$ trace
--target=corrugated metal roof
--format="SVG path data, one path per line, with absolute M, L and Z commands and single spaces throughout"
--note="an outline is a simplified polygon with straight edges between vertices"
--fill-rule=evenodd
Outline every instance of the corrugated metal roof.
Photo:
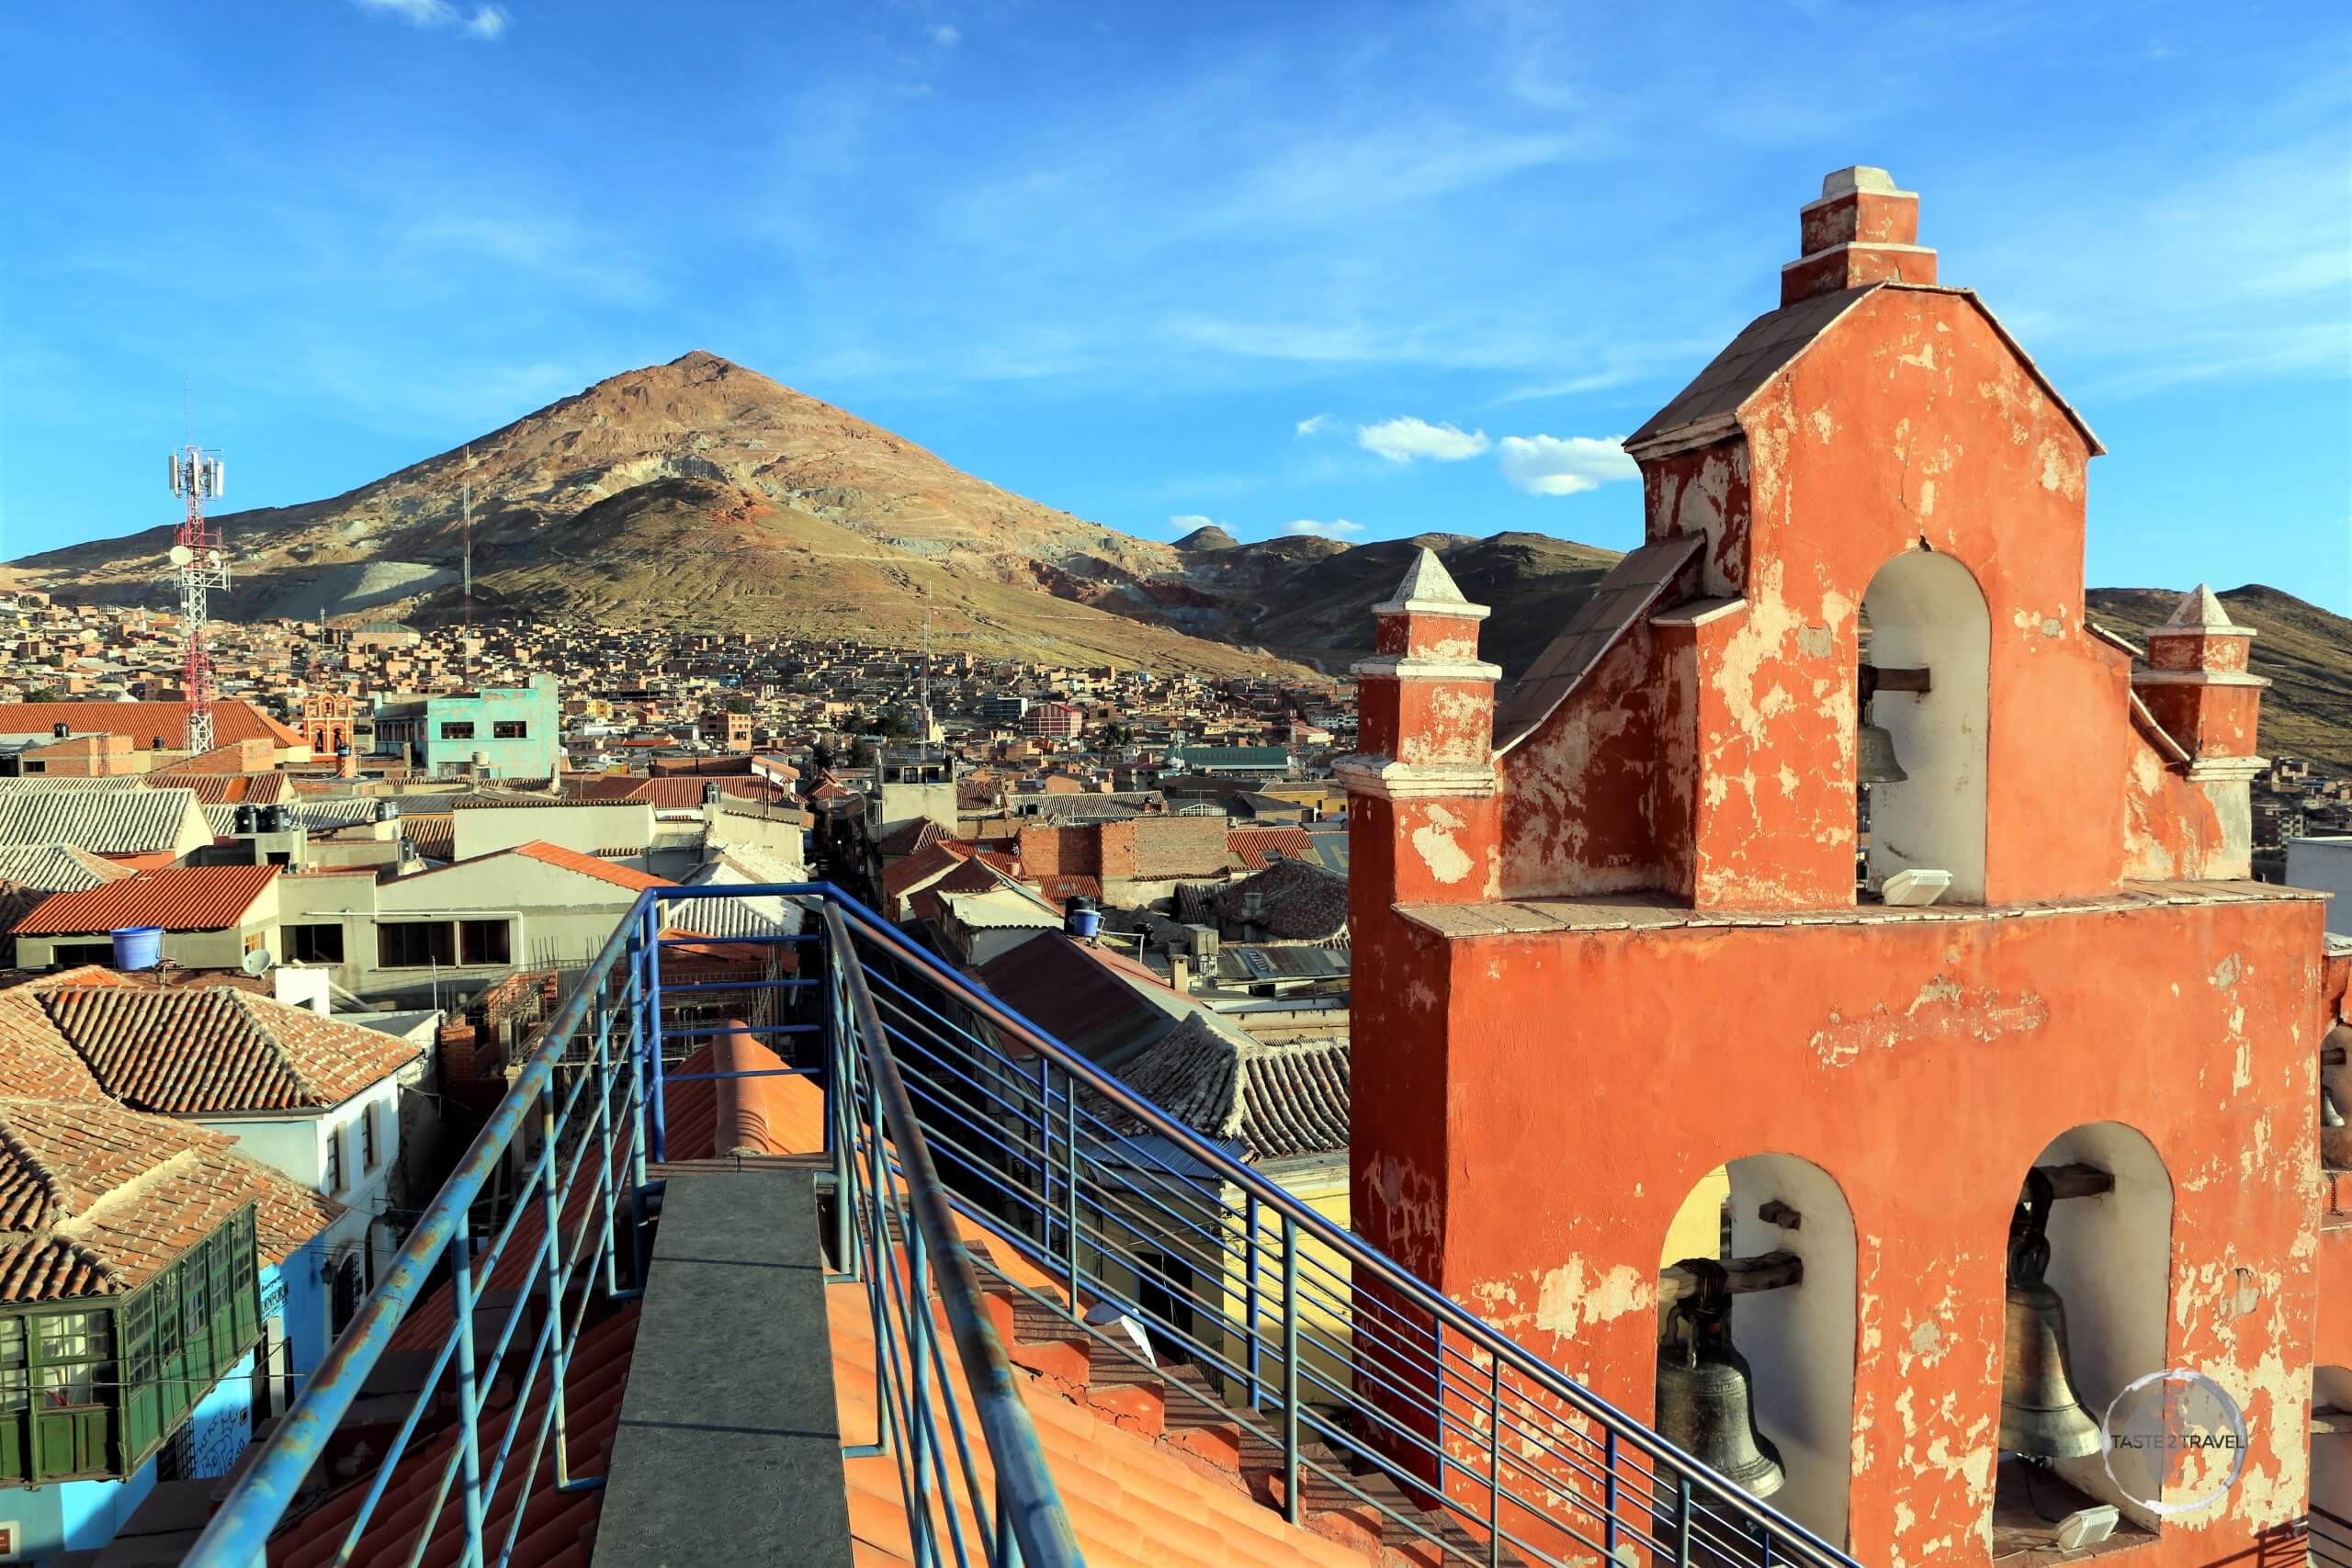
M 127 927 L 152 926 L 173 931 L 224 930 L 236 927 L 281 870 L 278 866 L 219 865 L 157 869 L 80 891 L 51 894 L 14 926 L 17 935 L 42 935 L 107 931 Z
M 0 846 L 0 881 L 49 892 L 74 891 L 130 877 L 131 869 L 66 843 Z
M 186 788 L 31 790 L 0 784 L 0 845 L 69 843 L 98 854 L 142 854 L 176 851 L 191 812 L 199 812 L 196 794 Z
M 324 1109 L 340 1103 L 417 1059 L 421 1047 L 375 1030 L 343 1023 L 309 1010 L 231 987 L 171 987 L 101 985 L 38 988 L 48 1015 L 110 1096 L 137 1110 L 184 1115 L 277 1109 Z
M 378 801 L 366 797 L 334 797 L 285 803 L 292 813 L 295 825 L 307 832 L 323 832 L 376 819 Z M 217 837 L 233 835 L 239 806 L 209 804 L 203 807 L 208 822 Z

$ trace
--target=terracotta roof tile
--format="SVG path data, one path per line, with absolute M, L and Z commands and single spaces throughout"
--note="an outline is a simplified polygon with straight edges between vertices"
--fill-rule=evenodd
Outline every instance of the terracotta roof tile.
M 212 865 L 161 868 L 82 890 L 50 895 L 13 928 L 17 935 L 97 932 L 128 927 L 153 926 L 174 931 L 209 931 L 235 928 L 280 872 L 277 866 Z
M 109 1095 L 138 1110 L 181 1115 L 274 1109 L 322 1109 L 341 1103 L 418 1058 L 420 1048 L 411 1042 L 235 988 L 83 986 L 38 988 L 46 1012 Z
M 0 1302 L 42 1301 L 135 1290 L 249 1201 L 256 1205 L 257 1240 L 264 1262 L 278 1263 L 333 1223 L 344 1208 L 234 1150 L 233 1139 L 171 1118 L 141 1114 L 104 1100 L 72 1101 L 0 1099 Z
M 149 749 L 160 736 L 166 750 L 183 750 L 187 740 L 186 708 L 180 702 L 69 702 L 29 704 L 0 704 L 0 734 L 35 734 L 51 732 L 61 722 L 76 733 L 107 733 L 126 736 L 140 749 Z M 251 738 L 266 738 L 278 749 L 305 745 L 304 739 L 243 701 L 222 701 L 212 704 L 216 744 L 228 745 Z
M 633 891 L 675 886 L 671 881 L 541 840 L 533 840 L 516 847 L 513 852 L 544 864 L 571 871 Z
M 14 1095 L 46 1100 L 85 1100 L 105 1098 L 103 1089 L 85 1061 L 58 1030 L 30 987 L 20 986 L 0 990 L 0 1079 Z
M 1313 844 L 1304 828 L 1277 828 L 1270 829 L 1233 829 L 1227 835 L 1228 851 L 1244 870 L 1261 870 L 1276 859 L 1307 860 Z
M 1348 879 L 1311 861 L 1280 860 L 1257 874 L 1226 884 L 1204 886 L 1180 886 L 1177 890 L 1178 914 L 1187 923 L 1231 923 L 1260 926 L 1275 941 L 1330 942 L 1347 934 Z

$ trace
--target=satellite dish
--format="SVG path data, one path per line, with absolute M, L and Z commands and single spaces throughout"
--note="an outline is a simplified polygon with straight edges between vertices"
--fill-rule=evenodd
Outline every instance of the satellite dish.
M 168 558 L 174 567 L 185 567 L 195 558 L 193 549 L 183 544 L 174 544 L 168 553 Z
M 260 948 L 245 954 L 242 962 L 242 970 L 248 976 L 258 977 L 266 972 L 274 963 L 273 954 L 266 948 Z
M 207 552 L 207 564 L 211 567 L 218 568 L 222 564 L 224 558 L 222 551 L 217 549 L 213 549 Z

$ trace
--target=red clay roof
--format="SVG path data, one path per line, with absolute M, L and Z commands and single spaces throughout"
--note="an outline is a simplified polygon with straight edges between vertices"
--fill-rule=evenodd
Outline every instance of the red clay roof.
M 237 926 L 280 872 L 277 865 L 164 867 L 78 891 L 53 894 L 40 902 L 12 929 L 20 936 L 107 931 L 128 927 L 153 926 L 174 931 L 224 930 Z
M 53 1024 L 32 987 L 16 986 L 0 991 L 0 1064 L 4 1064 L 8 1091 L 24 1097 L 45 1100 L 87 1100 L 106 1098 L 88 1065 Z
M 417 1059 L 419 1046 L 382 1032 L 335 1021 L 305 1009 L 225 987 L 157 988 L 104 985 L 37 987 L 47 1013 L 110 1096 L 138 1110 L 181 1115 L 275 1109 L 322 1109 L 337 1105 Z
M 1275 858 L 1303 860 L 1311 858 L 1312 842 L 1304 828 L 1288 827 L 1267 829 L 1233 829 L 1227 835 L 1228 850 L 1245 870 L 1261 870 Z
M 520 1501 L 521 1519 L 507 1562 L 516 1568 L 587 1568 L 604 1489 L 562 1493 L 554 1488 L 554 1446 L 547 1445 L 529 1474 L 527 1435 L 540 1429 L 550 1380 L 535 1377 L 516 1430 L 525 1435 L 483 1509 L 488 1540 L 504 1543 Z M 633 1302 L 583 1327 L 568 1360 L 565 1382 L 565 1438 L 570 1472 L 575 1478 L 605 1474 L 633 1356 L 639 1310 Z M 352 1560 L 362 1564 L 409 1562 L 458 1441 L 458 1425 L 450 1420 L 414 1438 L 397 1463 Z M 373 1469 L 324 1498 L 268 1543 L 268 1568 L 322 1568 L 333 1562 L 376 1476 Z M 417 1560 L 423 1568 L 452 1568 L 464 1550 L 464 1508 L 450 1495 Z M 516 1416 L 511 1379 L 500 1382 L 482 1408 L 476 1431 L 486 1452 L 492 1453 Z M 526 1245 L 518 1234 L 509 1248 Z
M 65 702 L 31 704 L 0 704 L 0 734 L 50 733 L 60 723 L 76 732 L 118 734 L 130 738 L 138 748 L 146 749 L 160 736 L 166 750 L 185 750 L 187 738 L 185 705 L 174 702 Z M 304 746 L 304 738 L 243 701 L 220 701 L 212 705 L 216 745 L 227 745 L 255 737 L 266 738 L 279 749 Z
M 320 1234 L 345 1211 L 282 1174 L 236 1152 L 230 1137 L 168 1118 L 141 1114 L 107 1100 L 79 1101 L 0 1100 L 0 1302 L 46 1301 L 135 1290 L 249 1201 L 257 1204 L 257 1239 L 263 1262 L 277 1264 Z
M 675 886 L 671 881 L 544 841 L 533 840 L 516 847 L 511 852 L 545 864 L 571 871 L 633 891 Z

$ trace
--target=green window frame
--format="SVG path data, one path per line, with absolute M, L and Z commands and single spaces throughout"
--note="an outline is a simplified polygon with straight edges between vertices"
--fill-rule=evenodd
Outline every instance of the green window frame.
M 84 1301 L 62 1303 L 62 1309 L 17 1313 L 0 1319 L 0 1482 L 32 1484 L 108 1472 L 114 1464 L 113 1439 L 120 1391 L 115 1355 L 115 1303 Z

